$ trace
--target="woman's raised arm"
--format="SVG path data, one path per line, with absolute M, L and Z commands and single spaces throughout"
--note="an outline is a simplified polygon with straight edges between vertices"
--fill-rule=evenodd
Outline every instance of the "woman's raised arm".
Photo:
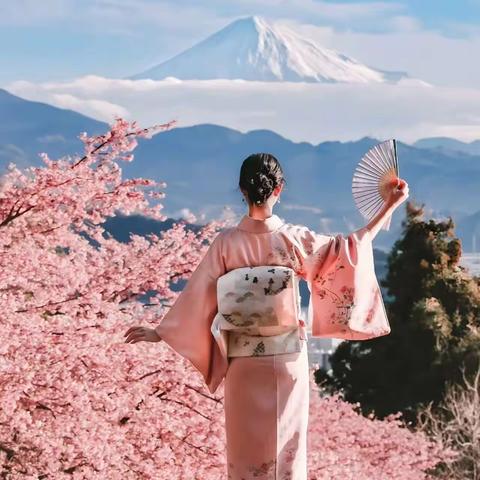
M 384 223 L 392 214 L 395 209 L 408 198 L 409 192 L 408 183 L 404 180 L 398 179 L 397 185 L 393 186 L 389 196 L 384 205 L 377 215 L 370 220 L 366 227 L 369 231 L 372 239 L 376 236 Z

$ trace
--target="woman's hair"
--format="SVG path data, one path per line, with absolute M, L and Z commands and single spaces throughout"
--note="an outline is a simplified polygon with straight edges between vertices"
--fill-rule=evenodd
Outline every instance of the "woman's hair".
M 249 201 L 257 205 L 263 204 L 270 196 L 276 186 L 285 182 L 282 169 L 278 160 L 272 155 L 268 153 L 258 153 L 248 156 L 243 162 L 240 171 L 239 186 L 242 190 L 246 191 Z

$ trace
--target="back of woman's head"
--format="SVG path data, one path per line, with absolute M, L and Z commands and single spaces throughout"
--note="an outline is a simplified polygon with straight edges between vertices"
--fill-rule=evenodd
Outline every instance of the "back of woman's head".
M 275 188 L 280 184 L 285 182 L 282 169 L 277 159 L 272 155 L 268 153 L 258 153 L 248 156 L 243 162 L 240 170 L 239 187 L 246 192 L 250 202 L 256 205 L 262 205 L 270 196 Z

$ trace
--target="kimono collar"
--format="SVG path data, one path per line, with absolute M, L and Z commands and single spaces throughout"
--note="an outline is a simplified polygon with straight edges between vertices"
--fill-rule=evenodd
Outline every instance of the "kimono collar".
M 284 222 L 275 214 L 262 220 L 251 217 L 247 214 L 245 214 L 237 226 L 239 229 L 250 232 L 255 233 L 262 233 L 271 232 L 277 230 Z

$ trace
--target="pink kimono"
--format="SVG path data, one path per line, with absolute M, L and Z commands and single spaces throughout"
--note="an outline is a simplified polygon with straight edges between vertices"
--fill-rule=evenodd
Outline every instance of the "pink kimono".
M 388 334 L 390 330 L 374 269 L 370 231 L 364 227 L 352 233 L 347 237 L 318 234 L 304 226 L 285 223 L 275 214 L 261 221 L 245 215 L 236 227 L 231 227 L 219 233 L 173 305 L 156 328 L 156 333 L 177 352 L 188 359 L 202 375 L 210 392 L 214 393 L 224 379 L 224 403 L 227 446 L 227 480 L 307 480 L 307 432 L 309 401 L 309 371 L 306 340 L 302 341 L 299 351 L 288 353 L 227 357 L 220 340 L 212 334 L 212 323 L 218 312 L 217 295 L 217 278 L 237 268 L 274 265 L 289 267 L 301 278 L 307 281 L 311 294 L 307 321 L 311 326 L 313 337 L 355 338 L 361 340 Z

